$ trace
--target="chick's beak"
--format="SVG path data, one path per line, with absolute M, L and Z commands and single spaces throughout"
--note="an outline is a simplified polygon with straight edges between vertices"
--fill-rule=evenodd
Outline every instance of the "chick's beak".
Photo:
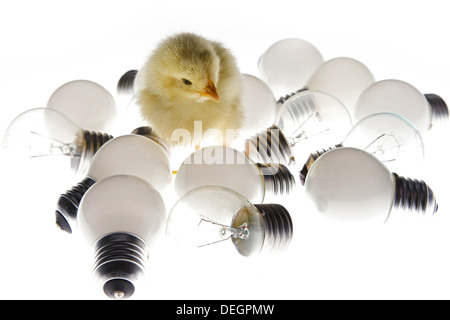
M 216 89 L 215 85 L 208 79 L 208 84 L 205 88 L 204 90 L 199 92 L 201 95 L 209 98 L 213 100 L 218 103 L 220 101 L 219 96 Z

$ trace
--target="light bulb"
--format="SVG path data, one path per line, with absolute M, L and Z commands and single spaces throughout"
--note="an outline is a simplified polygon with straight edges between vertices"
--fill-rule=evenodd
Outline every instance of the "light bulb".
M 258 164 L 249 159 L 242 153 L 233 148 L 222 146 L 208 146 L 196 151 L 187 157 L 177 172 L 174 186 L 177 196 L 181 197 L 187 192 L 198 187 L 210 185 L 215 185 L 229 188 L 241 194 L 247 199 L 253 203 L 262 203 L 267 194 L 280 194 L 289 193 L 293 189 L 295 182 L 294 178 L 286 166 L 279 164 Z
M 250 132 L 253 133 L 268 127 L 274 122 L 276 115 L 277 109 L 275 97 L 271 89 L 264 81 L 257 77 L 247 74 L 243 74 L 243 87 L 242 108 L 244 116 L 244 121 L 241 127 L 240 131 Z
M 318 49 L 310 43 L 302 39 L 288 38 L 279 41 L 271 45 L 261 56 L 258 63 L 259 74 L 262 80 L 266 82 L 278 97 L 282 95 L 290 93 L 304 87 L 308 79 L 311 75 L 324 61 L 322 56 Z
M 60 196 L 57 203 L 57 208 L 55 213 L 57 226 L 68 233 L 72 233 L 77 225 L 77 213 L 80 202 L 87 190 L 95 183 L 111 176 L 118 175 L 127 175 L 136 176 L 141 178 L 154 186 L 159 192 L 163 193 L 167 190 L 171 183 L 172 173 L 168 151 L 162 143 L 149 127 L 135 129 L 135 134 L 124 135 L 115 138 L 107 142 L 96 154 L 93 159 L 86 176 L 81 182 Z
M 273 252 L 286 248 L 289 244 L 292 237 L 293 226 L 290 215 L 283 206 L 276 204 L 261 204 L 253 205 L 241 195 L 233 190 L 217 186 L 207 186 L 194 189 L 185 194 L 174 206 L 169 215 L 166 230 L 168 237 L 184 248 L 204 248 L 214 245 L 214 249 L 225 253 L 231 246 L 241 255 L 249 257 L 256 254 Z
M 401 177 L 391 171 L 380 161 L 374 156 L 358 148 L 342 147 L 327 152 L 317 159 L 312 166 L 306 179 L 305 188 L 306 194 L 318 211 L 328 218 L 346 222 L 383 223 L 387 220 L 394 208 L 422 213 L 426 215 L 433 215 L 438 209 L 433 191 L 422 181 L 413 180 Z
M 9 126 L 4 136 L 3 147 L 11 156 L 20 160 L 30 160 L 41 163 L 55 163 L 54 169 L 67 169 L 71 168 L 73 172 L 82 174 L 86 171 L 94 155 L 103 144 L 112 138 L 110 135 L 86 130 L 84 130 L 76 124 L 69 118 L 61 112 L 48 108 L 35 108 L 27 111 L 21 114 L 14 119 Z
M 303 156 L 303 152 L 312 146 L 328 146 L 341 141 L 352 127 L 352 120 L 345 106 L 336 98 L 326 93 L 317 91 L 306 90 L 298 93 L 288 99 L 279 110 L 274 125 L 266 130 L 252 137 L 246 141 L 245 152 L 246 155 L 257 162 L 270 163 L 281 163 L 289 165 L 295 164 L 295 159 Z
M 383 112 L 397 113 L 412 122 L 421 133 L 423 135 L 430 129 L 433 124 L 442 119 L 448 119 L 448 109 L 443 99 L 434 94 L 423 94 L 417 89 L 404 81 L 391 79 L 376 82 L 364 90 L 361 94 L 357 102 L 355 112 L 355 119 L 359 120 L 371 114 Z
M 102 86 L 92 81 L 84 80 L 76 80 L 67 83 L 61 86 L 52 94 L 47 103 L 47 107 L 59 111 L 67 116 L 84 129 L 92 131 L 109 131 L 113 128 L 117 115 L 117 110 L 115 101 L 112 95 Z
M 107 178 L 95 184 L 87 191 L 80 204 L 79 217 L 80 231 L 90 247 L 94 248 L 94 274 L 99 281 L 104 292 L 109 298 L 126 299 L 133 295 L 136 285 L 144 274 L 146 261 L 148 257 L 148 249 L 160 233 L 165 222 L 166 214 L 165 204 L 159 192 L 144 180 L 134 176 L 119 175 Z
M 358 148 L 370 153 L 376 157 L 387 166 L 390 171 L 406 173 L 412 172 L 416 173 L 423 166 L 424 152 L 424 147 L 422 137 L 419 131 L 415 128 L 413 124 L 406 119 L 396 114 L 386 113 L 379 113 L 365 117 L 355 124 L 346 137 L 343 142 L 333 147 L 323 149 L 311 154 L 308 158 L 300 172 L 300 181 L 304 184 L 308 171 L 316 159 L 326 152 L 336 147 L 351 147 Z
M 322 91 L 331 94 L 344 104 L 349 112 L 352 118 L 354 117 L 355 104 L 360 94 L 368 87 L 376 81 L 369 69 L 362 63 L 352 58 L 344 57 L 339 57 L 327 61 L 320 65 L 310 77 L 306 84 L 306 88 L 309 90 Z

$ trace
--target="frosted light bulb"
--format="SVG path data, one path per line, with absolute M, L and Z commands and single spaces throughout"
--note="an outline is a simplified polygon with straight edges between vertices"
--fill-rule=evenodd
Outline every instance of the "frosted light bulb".
M 94 274 L 99 281 L 105 294 L 110 298 L 125 299 L 132 296 L 138 281 L 144 276 L 145 264 L 148 258 L 148 249 L 160 233 L 164 224 L 166 216 L 165 204 L 159 192 L 144 180 L 133 176 L 120 175 L 110 177 L 98 182 L 87 191 L 80 204 L 79 217 L 80 230 L 87 242 L 94 250 Z
M 3 142 L 3 147 L 5 151 L 9 152 L 12 157 L 19 159 L 26 159 L 48 163 L 56 163 L 54 169 L 62 167 L 61 169 L 71 168 L 73 172 L 82 174 L 86 171 L 94 155 L 103 144 L 112 138 L 110 135 L 86 130 L 85 131 L 65 115 L 58 111 L 48 108 L 35 108 L 27 111 L 21 114 L 14 119 L 9 126 L 5 134 Z
M 360 120 L 351 130 L 346 137 L 343 142 L 335 146 L 318 151 L 310 155 L 300 172 L 300 181 L 304 184 L 308 171 L 316 159 L 326 152 L 336 147 L 351 147 L 358 148 L 370 153 L 376 157 L 387 166 L 390 171 L 405 173 L 408 169 L 415 172 L 423 166 L 424 152 L 424 147 L 422 137 L 419 131 L 406 119 L 396 114 L 386 113 L 380 113 L 371 115 Z
M 316 68 L 320 66 L 324 61 L 322 56 L 318 49 L 308 42 L 301 39 L 290 38 L 281 40 L 271 45 L 261 56 L 258 63 L 259 74 L 262 80 L 267 83 L 278 97 L 282 95 L 290 93 L 304 87 L 307 81 Z
M 345 147 L 328 151 L 314 162 L 306 179 L 305 187 L 306 195 L 312 202 L 316 209 L 327 217 L 338 221 L 355 222 L 384 223 L 389 217 L 392 209 L 396 208 L 418 212 L 428 215 L 433 215 L 437 210 L 437 204 L 432 190 L 422 181 L 407 179 L 390 172 L 376 157 L 360 149 Z
M 206 186 L 191 190 L 182 197 L 174 206 L 170 212 L 166 228 L 166 233 L 171 239 L 184 248 L 204 248 L 214 244 L 214 249 L 224 252 L 229 248 L 231 242 L 240 255 L 247 257 L 264 252 L 272 252 L 283 249 L 289 245 L 293 229 L 291 217 L 285 208 L 276 204 L 261 204 L 253 205 L 241 195 L 230 189 L 217 186 Z
M 84 129 L 92 131 L 108 131 L 112 129 L 117 116 L 117 110 L 115 101 L 112 95 L 102 86 L 94 82 L 86 80 L 76 80 L 67 83 L 61 86 L 52 94 L 47 103 L 47 107 L 59 111 L 67 116 Z
M 274 125 L 266 130 L 252 137 L 246 141 L 245 153 L 249 157 L 258 162 L 271 163 L 280 163 L 291 165 L 295 163 L 295 158 L 302 157 L 302 150 L 308 150 L 308 146 L 328 146 L 341 141 L 352 127 L 352 120 L 345 106 L 336 98 L 326 93 L 317 91 L 305 90 L 294 95 L 285 102 L 279 110 Z
M 412 122 L 422 135 L 428 131 L 434 123 L 442 119 L 448 119 L 448 109 L 443 99 L 434 94 L 422 94 L 418 89 L 403 81 L 391 79 L 376 82 L 364 90 L 361 94 L 357 102 L 355 112 L 355 120 L 359 120 L 371 114 L 383 112 L 397 113 Z
M 244 120 L 240 130 L 243 131 L 253 133 L 268 127 L 274 122 L 276 115 L 277 109 L 275 97 L 269 86 L 262 80 L 254 76 L 246 74 L 242 74 L 244 87 L 242 101 L 242 108 L 244 115 Z
M 187 192 L 198 187 L 212 185 L 226 187 L 242 194 L 245 198 L 254 203 L 261 203 L 264 201 L 266 194 L 280 194 L 289 193 L 294 187 L 295 181 L 288 168 L 283 165 L 277 164 L 256 164 L 242 153 L 233 148 L 221 146 L 209 146 L 196 151 L 187 157 L 177 172 L 174 186 L 177 196 L 181 197 Z
M 95 155 L 90 166 L 85 179 L 64 194 L 60 196 L 55 214 L 57 225 L 64 231 L 72 233 L 77 224 L 77 215 L 79 204 L 87 190 L 95 183 L 111 176 L 118 175 L 127 175 L 139 177 L 154 186 L 159 192 L 164 193 L 168 188 L 171 183 L 172 173 L 168 152 L 164 145 L 153 135 L 149 127 L 139 128 L 135 131 L 142 134 L 132 134 L 117 137 L 107 142 Z M 143 136 L 146 132 L 149 136 Z
M 356 102 L 360 94 L 368 87 L 376 81 L 369 69 L 362 63 L 354 59 L 346 57 L 339 57 L 327 61 L 318 67 L 306 83 L 306 88 L 309 90 L 322 91 L 331 94 L 344 104 L 353 118 L 354 116 L 354 111 Z

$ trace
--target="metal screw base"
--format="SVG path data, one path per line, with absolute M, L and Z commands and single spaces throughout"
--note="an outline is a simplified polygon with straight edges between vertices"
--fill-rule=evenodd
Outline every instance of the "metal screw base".
M 295 185 L 295 181 L 294 177 L 286 166 L 281 164 L 272 164 L 274 163 L 265 164 L 257 163 L 258 168 L 259 168 L 264 179 L 265 187 L 265 191 L 271 193 L 275 195 L 281 194 L 288 194 L 294 189 Z
M 249 158 L 253 158 L 253 152 L 256 152 L 258 157 L 260 158 L 262 163 L 281 163 L 287 165 L 291 165 L 295 163 L 293 152 L 288 141 L 279 128 L 275 124 L 273 126 L 246 140 L 245 145 L 246 154 Z
M 394 207 L 395 207 L 432 216 L 439 209 L 433 192 L 429 186 L 425 182 L 398 176 L 397 174 L 393 173 L 393 176 L 395 180 L 395 190 Z
M 126 299 L 132 296 L 135 291 L 135 282 L 144 275 L 145 264 L 148 254 L 148 248 L 144 241 L 134 235 L 127 233 L 111 233 L 98 240 L 94 247 L 95 251 L 94 258 L 94 273 L 101 283 L 105 294 L 112 299 Z
M 114 137 L 108 134 L 90 131 L 84 130 L 83 135 L 82 148 L 79 153 L 80 155 L 72 158 L 71 165 L 72 170 L 76 173 L 86 173 L 93 158 L 99 148 Z
M 96 181 L 90 178 L 91 177 L 87 177 L 78 184 L 64 194 L 59 197 L 57 204 L 57 208 L 55 212 L 56 219 L 56 223 L 59 228 L 64 231 L 71 234 L 73 230 L 77 223 L 77 216 L 79 205 L 83 196 L 87 191 Z
M 431 108 L 432 116 L 431 126 L 436 123 L 440 121 L 447 121 L 449 118 L 449 111 L 447 106 L 444 100 L 439 96 L 435 94 L 426 94 L 424 95 L 427 100 L 428 101 Z
M 309 90 L 306 87 L 298 90 L 289 94 L 283 96 L 278 99 L 276 103 L 278 107 L 280 107 L 290 98 L 296 94 L 304 91 Z
M 280 251 L 288 247 L 291 241 L 293 234 L 293 225 L 291 217 L 288 211 L 282 206 L 278 204 L 257 204 L 255 206 L 261 214 L 264 224 L 265 235 L 264 239 L 264 243 L 261 251 L 268 252 Z

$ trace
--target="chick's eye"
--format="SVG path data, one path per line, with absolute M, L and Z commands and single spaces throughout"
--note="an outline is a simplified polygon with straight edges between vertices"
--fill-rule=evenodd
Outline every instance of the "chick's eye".
M 188 85 L 192 85 L 192 82 L 186 79 L 182 79 L 184 83 L 184 84 Z

